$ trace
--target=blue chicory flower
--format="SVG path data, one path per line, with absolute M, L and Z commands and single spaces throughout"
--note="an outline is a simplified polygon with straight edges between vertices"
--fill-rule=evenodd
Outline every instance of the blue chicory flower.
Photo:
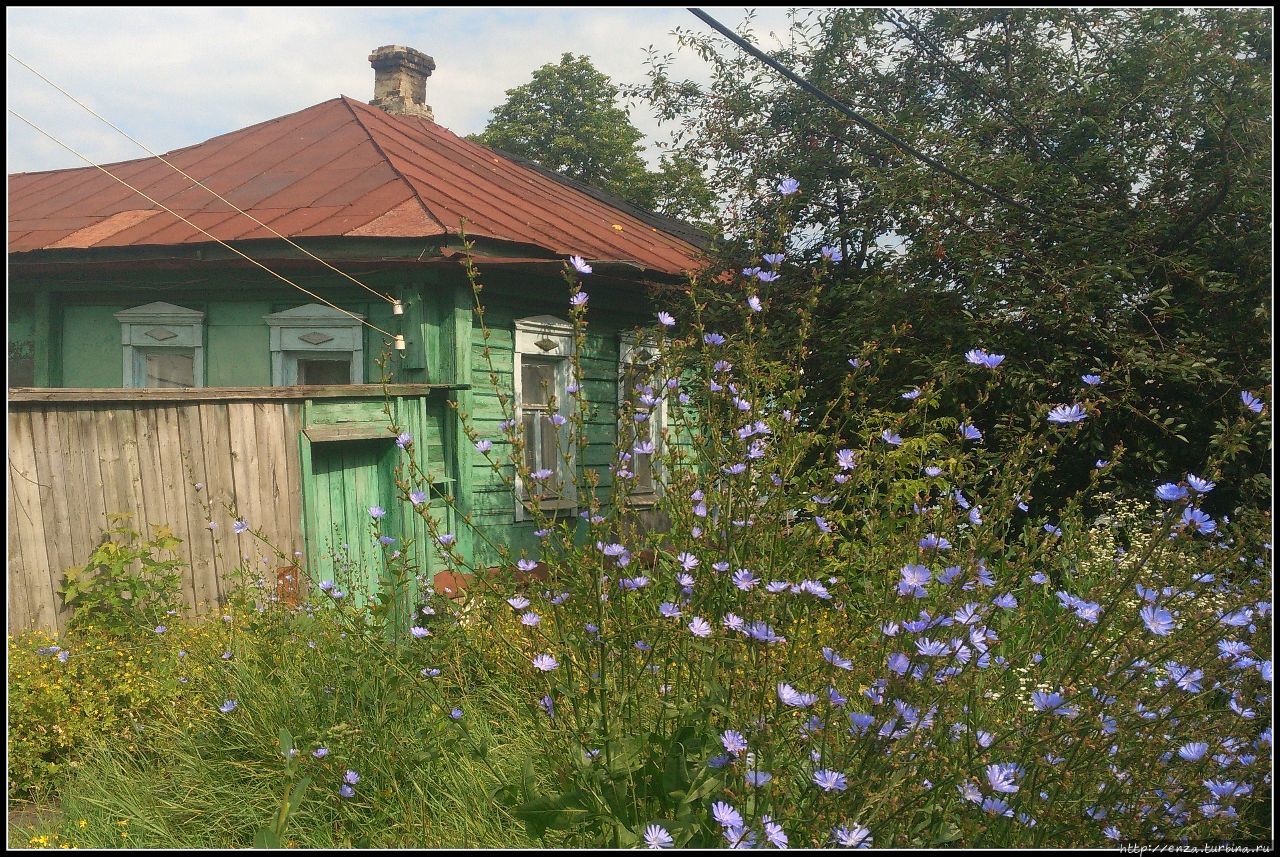
M 1074 404 L 1069 406 L 1065 405 L 1060 405 L 1052 409 L 1047 416 L 1047 420 L 1052 423 L 1064 425 L 1079 422 L 1087 418 L 1087 413 L 1081 404 Z

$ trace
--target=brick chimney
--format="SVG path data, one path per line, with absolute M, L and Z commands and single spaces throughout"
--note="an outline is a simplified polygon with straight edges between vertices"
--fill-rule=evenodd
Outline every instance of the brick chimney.
M 368 58 L 375 71 L 375 98 L 369 103 L 391 114 L 421 117 L 434 122 L 432 108 L 425 103 L 425 88 L 427 79 L 435 69 L 435 63 L 432 57 L 411 48 L 397 45 L 377 47 Z

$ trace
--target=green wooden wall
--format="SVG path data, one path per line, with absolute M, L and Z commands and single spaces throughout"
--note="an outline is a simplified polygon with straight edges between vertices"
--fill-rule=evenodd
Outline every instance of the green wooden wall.
M 408 551 L 417 574 L 425 584 L 441 568 L 425 521 L 411 503 L 397 500 L 396 479 L 409 481 L 409 452 L 400 449 L 390 435 L 368 439 L 312 442 L 305 431 L 300 439 L 305 537 L 314 578 L 333 581 L 362 604 L 365 593 L 377 591 L 384 550 L 375 539 L 369 507 L 379 505 L 388 513 L 382 520 L 382 532 L 398 540 L 384 551 Z M 413 437 L 413 454 L 417 464 L 429 477 L 425 484 L 410 484 L 428 495 L 424 509 L 444 532 L 452 530 L 455 521 L 443 498 L 455 481 L 456 464 L 447 454 L 444 439 L 445 408 L 443 394 L 420 397 L 395 397 L 390 401 L 395 422 Z M 377 424 L 385 421 L 384 402 L 367 399 L 327 399 L 309 401 L 304 409 L 303 422 L 305 429 L 355 423 Z M 404 595 L 410 601 L 416 586 Z
M 79 278 L 73 282 L 45 278 L 34 284 L 13 282 L 9 300 L 9 338 L 15 342 L 31 342 L 35 352 L 35 386 L 109 388 L 123 386 L 121 328 L 113 313 L 159 300 L 204 312 L 205 386 L 267 386 L 271 384 L 270 329 L 262 316 L 317 301 L 262 273 L 239 271 L 195 277 L 164 272 L 142 271 L 110 277 Z M 438 349 L 438 328 L 423 322 L 423 305 L 438 300 L 427 276 L 402 271 L 362 272 L 360 279 L 383 294 L 406 297 L 413 310 L 395 317 L 390 304 L 354 287 L 333 288 L 334 274 L 324 278 L 293 275 L 294 281 L 344 309 L 364 315 L 370 323 L 390 333 L 404 333 L 408 347 L 391 361 L 391 380 L 413 383 L 437 383 L 443 380 L 429 377 L 422 354 Z M 375 361 L 383 352 L 385 336 L 364 327 L 365 378 L 372 382 L 382 377 Z
M 533 523 L 515 521 L 515 499 L 461 431 L 460 421 L 446 400 L 468 415 L 476 431 L 495 441 L 495 458 L 508 456 L 497 424 L 504 418 L 490 383 L 480 323 L 473 310 L 473 295 L 461 269 L 436 265 L 367 270 L 345 266 L 365 284 L 405 301 L 406 314 L 394 317 L 391 306 L 352 286 L 335 289 L 332 275 L 289 273 L 292 279 L 343 308 L 366 315 L 371 323 L 393 333 L 405 333 L 408 348 L 391 356 L 392 381 L 472 385 L 410 406 L 401 401 L 402 416 L 442 474 L 432 496 L 454 495 L 459 518 L 469 516 L 484 536 L 474 542 L 460 520 L 447 520 L 465 556 L 475 551 L 477 565 L 495 565 L 498 556 L 485 542 L 537 554 Z M 189 271 L 136 271 L 124 275 L 82 271 L 74 281 L 45 275 L 31 283 L 17 283 L 10 299 L 10 337 L 29 337 L 36 345 L 35 372 L 38 386 L 119 387 L 122 382 L 120 327 L 112 313 L 158 300 L 204 311 L 206 386 L 270 385 L 269 327 L 261 316 L 314 301 L 256 271 Z M 617 428 L 619 332 L 653 322 L 652 304 L 640 285 L 588 277 L 583 282 L 590 295 L 587 344 L 581 355 L 583 391 L 590 408 L 587 451 L 577 465 L 599 472 L 601 497 L 608 497 Z M 490 349 L 501 389 L 511 396 L 515 319 L 546 314 L 568 320 L 568 288 L 559 276 L 492 267 L 482 273 Z M 375 501 L 359 499 L 359 482 L 332 476 L 348 452 L 313 448 L 320 458 L 302 461 L 314 509 L 328 497 L 328 520 L 335 520 L 334 501 L 364 512 Z M 382 448 L 351 449 L 350 470 L 383 480 L 393 460 Z M 382 351 L 381 336 L 365 328 L 366 381 L 381 378 L 375 361 Z M 348 540 L 368 535 L 365 519 Z M 421 565 L 434 568 L 434 559 L 424 552 Z M 413 533 L 425 545 L 425 526 Z
M 586 452 L 577 460 L 580 487 L 585 469 L 594 469 L 599 475 L 598 497 L 607 500 L 613 482 L 609 468 L 616 451 L 620 332 L 648 323 L 652 315 L 643 311 L 649 301 L 635 291 L 618 293 L 595 287 L 588 276 L 583 286 L 590 291 L 586 344 L 580 356 L 582 370 L 581 389 L 588 406 Z M 487 273 L 484 278 L 485 324 L 489 329 L 488 344 L 499 387 L 510 398 L 513 393 L 514 333 L 516 319 L 547 314 L 568 321 L 567 288 L 561 279 L 533 293 L 526 282 L 515 274 Z M 516 556 L 523 551 L 532 556 L 538 555 L 534 521 L 516 521 L 516 499 L 483 455 L 467 442 L 461 452 L 470 458 L 474 522 L 483 535 L 474 546 L 478 564 L 496 564 L 498 557 L 492 545 L 507 545 Z M 498 426 L 505 416 L 490 378 L 490 361 L 485 359 L 483 329 L 477 318 L 470 328 L 471 424 L 478 433 L 494 442 L 493 459 L 509 462 L 510 448 Z M 501 469 L 507 477 L 514 475 L 514 466 L 506 462 Z M 579 502 L 585 505 L 585 495 L 580 493 Z

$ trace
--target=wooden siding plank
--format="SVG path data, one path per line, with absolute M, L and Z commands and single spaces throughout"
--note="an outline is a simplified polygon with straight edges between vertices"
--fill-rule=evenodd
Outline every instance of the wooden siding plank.
M 265 500 L 271 506 L 272 526 L 270 533 L 271 544 L 287 557 L 285 561 L 272 560 L 271 572 L 273 577 L 276 568 L 291 560 L 294 526 L 291 511 L 292 475 L 289 468 L 286 436 L 288 432 L 287 404 L 279 402 L 255 403 L 255 419 L 257 423 L 259 443 L 258 452 L 266 465 L 259 470 L 263 477 L 260 487 Z
M 10 413 L 8 453 L 10 464 L 9 512 L 16 522 L 16 529 L 10 529 L 11 536 L 17 535 L 21 545 L 20 561 L 16 569 L 11 566 L 10 573 L 17 575 L 17 585 L 9 588 L 21 589 L 23 594 L 18 606 L 25 611 L 17 617 L 11 616 L 9 625 L 12 630 L 16 617 L 21 629 L 37 626 L 56 631 L 56 609 L 57 599 L 52 582 L 53 568 L 57 563 L 51 559 L 41 495 L 50 493 L 51 487 L 47 484 L 41 485 L 37 462 L 37 437 L 43 437 L 42 413 Z
M 227 409 L 224 403 L 202 403 L 198 405 L 201 433 L 204 443 L 207 470 L 206 489 L 209 519 L 218 525 L 211 530 L 205 530 L 217 577 L 218 604 L 224 602 L 231 585 L 231 576 L 239 561 L 239 553 L 228 557 L 224 551 L 228 544 L 233 544 L 232 521 L 227 511 L 227 506 L 233 506 L 235 501 L 235 484 Z
M 179 388 L 88 388 L 14 387 L 7 392 L 10 404 L 49 402 L 64 402 L 71 403 L 96 402 L 235 401 L 294 400 L 336 398 L 363 398 L 380 401 L 385 397 L 382 384 L 354 385 L 276 386 Z M 455 384 L 389 384 L 387 390 L 391 396 L 419 396 L 460 388 Z
M 209 495 L 209 476 L 206 455 L 208 451 L 202 429 L 198 404 L 178 404 L 176 412 L 180 448 L 186 465 L 187 480 L 185 484 L 187 530 L 186 543 L 195 607 L 198 614 L 211 612 L 218 604 L 218 584 L 212 546 L 206 526 L 209 519 L 205 508 Z M 196 483 L 205 487 L 198 492 L 195 488 Z
M 275 471 L 282 465 L 275 456 L 277 451 L 272 443 L 272 438 L 283 432 L 282 418 L 277 409 L 260 402 L 255 402 L 252 406 L 254 422 L 254 471 L 258 479 L 257 489 L 262 519 L 260 525 L 269 545 L 282 550 L 280 494 Z M 270 572 L 267 577 L 274 577 L 274 569 L 277 562 L 273 556 L 266 569 L 261 562 L 255 567 L 262 573 Z M 270 549 L 259 542 L 255 545 L 258 558 L 268 554 Z M 280 448 L 279 455 L 283 458 L 283 452 Z
M 190 568 L 188 507 L 194 500 L 194 490 L 185 471 L 182 444 L 176 406 L 166 405 L 155 409 L 160 474 L 159 483 L 165 509 L 163 522 L 182 543 L 174 552 Z M 189 572 L 183 574 L 182 590 L 184 603 L 191 613 L 196 613 L 197 603 L 192 576 Z
M 33 576 L 27 571 L 33 567 L 23 560 L 21 528 L 19 524 L 19 507 L 15 494 L 15 487 L 11 485 L 7 498 L 7 537 L 6 554 L 9 579 L 6 589 L 6 605 L 9 635 L 14 636 L 34 624 L 32 620 L 33 609 L 30 603 L 29 594 Z M 16 468 L 11 461 L 10 480 L 22 479 L 14 472 Z M 14 433 L 11 413 L 9 433 L 11 438 Z
M 109 525 L 107 513 L 113 511 L 109 508 L 101 469 L 102 451 L 98 444 L 95 422 L 100 418 L 98 408 L 85 409 L 81 408 L 67 413 L 73 419 L 77 444 L 76 451 L 83 480 L 76 488 L 82 489 L 85 502 L 86 517 L 84 522 L 86 539 L 96 546 Z
M 104 499 L 104 510 L 109 514 L 132 514 L 129 489 L 130 485 L 123 468 L 122 449 L 122 439 L 119 432 L 119 416 L 115 409 L 106 408 L 95 411 L 94 427 Z M 136 526 L 137 519 L 131 517 L 130 526 Z
M 353 577 L 345 573 L 340 577 L 341 568 L 338 559 L 341 554 L 342 534 L 345 528 L 347 506 L 342 477 L 343 461 L 339 448 L 321 446 L 320 450 L 324 457 L 330 502 L 330 517 L 322 520 L 320 533 L 322 549 L 332 566 L 333 579 L 350 593 L 356 581 Z
M 120 460 L 118 474 L 123 483 L 121 489 L 127 497 L 126 511 L 132 516 L 129 523 L 132 529 L 143 532 L 147 529 L 146 514 L 142 486 L 142 468 L 139 447 L 138 419 L 133 409 L 122 409 L 114 411 L 114 425 L 108 433 L 108 437 L 114 436 L 119 444 Z
M 55 410 L 57 430 L 61 443 L 60 464 L 66 490 L 66 501 L 68 510 L 67 531 L 74 547 L 73 564 L 83 564 L 98 544 L 102 528 L 95 529 L 93 525 L 97 516 L 92 514 L 89 493 L 92 489 L 84 484 L 86 480 L 83 443 L 80 434 L 79 418 L 75 410 L 60 408 Z
M 253 529 L 261 527 L 263 523 L 258 497 L 256 466 L 256 430 L 253 419 L 253 405 L 249 403 L 228 403 L 227 410 L 230 450 L 234 480 L 233 501 L 237 515 Z M 248 534 L 234 535 L 235 554 L 236 564 L 247 560 L 252 568 L 255 555 L 256 538 Z
M 35 480 L 44 486 L 40 493 L 45 538 L 50 561 L 45 571 L 55 586 L 66 569 L 87 561 L 87 552 L 77 561 L 77 546 L 72 537 L 67 492 L 63 487 L 66 483 L 66 469 L 63 457 L 63 441 L 60 437 L 56 413 L 46 408 L 32 414 L 32 429 L 35 448 Z M 56 622 L 50 622 L 49 628 L 57 628 Z
M 329 425 L 325 424 L 308 426 L 304 431 L 312 442 L 328 442 L 348 440 L 386 438 L 388 434 L 387 422 L 352 422 Z
M 165 523 L 170 509 L 166 506 L 162 481 L 163 466 L 160 455 L 161 439 L 155 407 L 143 407 L 135 410 L 135 423 L 137 432 L 140 484 L 144 515 L 138 526 L 139 530 L 149 537 L 154 527 Z

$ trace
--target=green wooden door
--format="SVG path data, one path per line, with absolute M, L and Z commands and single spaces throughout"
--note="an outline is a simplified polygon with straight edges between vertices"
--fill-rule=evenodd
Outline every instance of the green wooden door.
M 374 534 L 369 508 L 376 505 L 387 511 L 382 523 L 382 532 L 399 538 L 402 529 L 392 474 L 395 446 L 389 438 L 314 443 L 311 447 L 312 480 L 306 526 L 311 575 L 318 581 L 331 580 L 359 604 L 366 603 L 368 596 L 376 592 L 382 565 L 382 550 Z

